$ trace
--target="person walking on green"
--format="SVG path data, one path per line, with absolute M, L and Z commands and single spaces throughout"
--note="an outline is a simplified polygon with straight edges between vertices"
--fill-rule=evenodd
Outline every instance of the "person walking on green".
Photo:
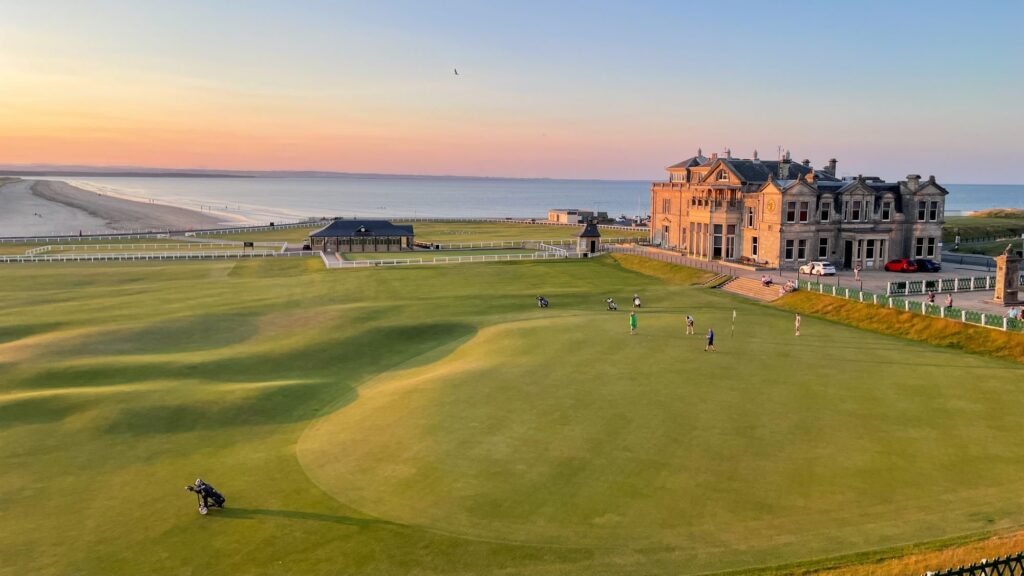
M 714 343 L 714 332 L 712 328 L 709 328 L 707 335 L 707 342 L 706 346 L 704 350 L 707 351 L 710 349 L 712 351 L 716 351 Z
M 635 334 L 637 327 L 637 316 L 635 311 L 630 313 L 629 317 L 630 335 Z

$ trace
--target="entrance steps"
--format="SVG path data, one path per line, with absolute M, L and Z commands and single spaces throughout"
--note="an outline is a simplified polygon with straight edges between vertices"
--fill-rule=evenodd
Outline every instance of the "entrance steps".
M 767 287 L 763 286 L 760 280 L 749 278 L 738 277 L 720 286 L 720 289 L 754 299 L 762 301 L 772 301 L 778 299 L 780 295 L 780 287 L 777 283 Z

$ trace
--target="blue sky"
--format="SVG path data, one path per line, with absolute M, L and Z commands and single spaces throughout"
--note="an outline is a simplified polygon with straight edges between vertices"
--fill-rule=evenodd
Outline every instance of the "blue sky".
M 821 166 L 832 155 L 840 159 L 840 173 L 901 177 L 911 171 L 953 182 L 1023 183 L 1024 2 L 500 2 L 20 2 L 0 0 L 0 66 L 9 71 L 0 81 L 0 120 L 14 137 L 0 144 L 0 162 L 59 162 L 265 169 L 278 168 L 550 177 L 661 178 L 663 167 L 702 148 L 774 157 L 778 145 Z

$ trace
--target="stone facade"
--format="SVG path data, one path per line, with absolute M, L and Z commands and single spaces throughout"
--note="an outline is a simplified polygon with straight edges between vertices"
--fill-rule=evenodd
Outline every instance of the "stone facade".
M 836 178 L 836 161 L 832 159 L 824 170 L 814 170 L 808 161 L 792 162 L 788 153 L 779 161 L 760 161 L 755 153 L 752 159 L 733 158 L 730 154 L 708 157 L 699 154 L 668 168 L 668 181 L 651 184 L 652 242 L 697 258 L 731 260 L 775 268 L 792 268 L 812 260 L 828 260 L 840 267 L 881 268 L 887 260 L 904 257 L 940 260 L 945 197 L 948 192 L 930 177 L 924 182 L 918 175 L 909 175 L 906 180 L 890 183 L 874 177 Z

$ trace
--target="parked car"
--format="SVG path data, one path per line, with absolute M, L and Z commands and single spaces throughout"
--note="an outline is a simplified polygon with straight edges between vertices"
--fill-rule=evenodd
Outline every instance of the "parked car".
M 918 272 L 937 272 L 941 271 L 941 264 L 933 260 L 927 259 L 915 259 L 914 262 L 916 264 Z
M 836 275 L 836 268 L 830 263 L 826 261 L 813 261 L 799 267 L 799 272 L 806 274 L 823 276 L 828 275 Z
M 891 272 L 916 272 L 918 269 L 914 259 L 900 258 L 889 261 L 885 264 L 884 269 Z

